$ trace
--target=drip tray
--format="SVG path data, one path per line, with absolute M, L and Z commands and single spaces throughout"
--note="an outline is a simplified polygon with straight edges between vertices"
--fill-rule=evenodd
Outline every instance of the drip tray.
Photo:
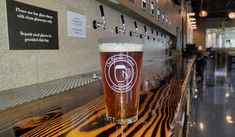
M 54 80 L 36 84 L 31 85 L 14 89 L 7 90 L 3 91 L 0 92 L 0 111 L 20 105 L 29 102 L 46 97 L 72 89 L 85 85 L 101 80 L 101 75 L 94 75 L 86 76 L 76 75 L 78 76 L 74 76 L 61 79 Z

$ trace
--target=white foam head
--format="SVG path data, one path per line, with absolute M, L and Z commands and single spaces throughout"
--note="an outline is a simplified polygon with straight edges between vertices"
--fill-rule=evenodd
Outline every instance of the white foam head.
M 143 51 L 143 46 L 142 44 L 128 43 L 100 43 L 99 46 L 99 51 L 102 52 L 132 52 L 130 51 L 134 52 Z

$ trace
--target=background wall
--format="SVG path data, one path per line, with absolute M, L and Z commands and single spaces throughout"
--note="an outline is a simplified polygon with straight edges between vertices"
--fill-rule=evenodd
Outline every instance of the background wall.
M 209 28 L 217 28 L 222 24 L 224 23 L 224 27 L 234 27 L 235 25 L 234 21 L 225 21 L 211 20 L 203 21 L 203 20 L 199 22 L 197 26 L 198 29 L 194 30 L 193 33 L 193 41 L 197 46 L 201 45 L 204 50 L 206 46 L 206 29 Z
M 202 46 L 202 49 L 205 49 L 206 43 L 206 29 L 205 28 L 201 28 L 198 26 L 197 28 L 199 29 L 194 30 L 193 33 L 193 43 L 197 44 L 195 45 L 198 46 Z
M 121 25 L 120 13 L 106 6 L 104 8 L 107 24 L 106 31 L 100 30 L 102 29 L 94 30 L 92 26 L 93 19 L 99 20 L 101 19 L 99 9 L 100 3 L 94 0 L 42 0 L 38 1 L 26 0 L 17 0 L 21 2 L 59 12 L 58 13 L 59 50 L 9 50 L 6 8 L 6 0 L 1 0 L 0 3 L 0 67 L 0 91 L 37 83 L 84 73 L 100 70 L 98 48 L 97 40 L 102 37 L 115 36 L 114 28 Z M 67 10 L 74 11 L 86 16 L 87 34 L 86 38 L 76 38 L 68 37 L 67 32 L 67 19 L 66 14 Z M 146 53 L 143 58 L 147 60 L 155 58 L 159 58 L 164 59 L 164 45 L 159 42 L 148 41 L 145 47 Z M 133 26 L 134 19 L 130 17 L 125 17 L 127 30 L 134 30 L 134 24 Z M 137 21 L 140 33 L 144 33 L 143 25 L 145 25 Z M 147 53 L 148 49 L 150 52 L 157 51 L 148 55 Z M 149 26 L 147 30 L 151 30 Z

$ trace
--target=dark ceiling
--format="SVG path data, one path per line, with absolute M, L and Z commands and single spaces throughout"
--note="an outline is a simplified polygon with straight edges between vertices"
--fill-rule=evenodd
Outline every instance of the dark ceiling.
M 192 8 L 193 10 L 196 14 L 196 18 L 205 19 L 211 18 L 216 19 L 214 18 L 220 19 L 229 20 L 228 17 L 228 12 L 231 11 L 235 11 L 235 0 L 203 0 L 202 9 L 206 10 L 208 12 L 208 16 L 204 18 L 200 18 L 198 14 L 201 8 L 201 0 L 191 0 Z

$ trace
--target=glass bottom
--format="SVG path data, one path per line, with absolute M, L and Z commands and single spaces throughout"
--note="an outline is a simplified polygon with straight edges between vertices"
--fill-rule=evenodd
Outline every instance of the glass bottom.
M 123 118 L 117 118 L 111 117 L 107 115 L 106 116 L 108 121 L 113 123 L 120 124 L 129 124 L 133 123 L 138 120 L 138 115 L 132 116 L 133 117 Z

